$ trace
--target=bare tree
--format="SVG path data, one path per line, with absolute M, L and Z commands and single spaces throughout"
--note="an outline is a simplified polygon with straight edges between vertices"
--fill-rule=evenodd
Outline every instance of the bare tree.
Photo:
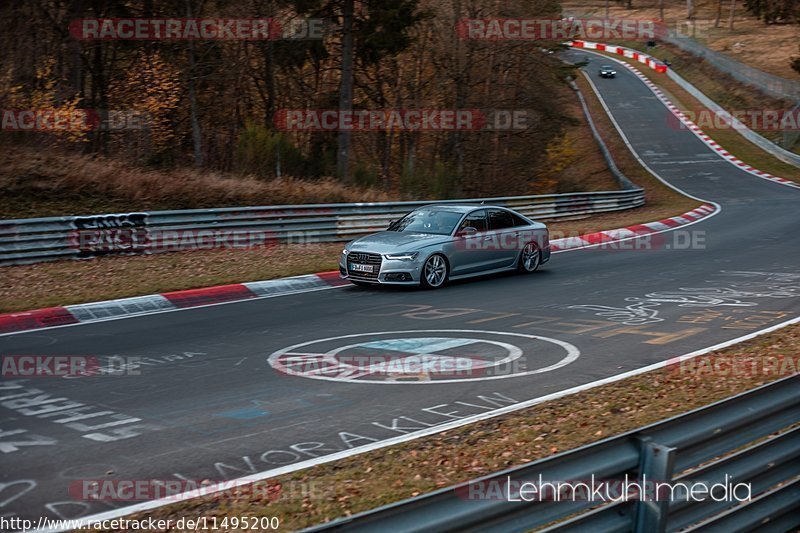
M 192 141 L 194 153 L 194 165 L 199 168 L 204 166 L 204 161 L 202 147 L 202 134 L 198 117 L 198 111 L 195 73 L 196 67 L 196 61 L 194 43 L 193 39 L 189 39 L 187 47 L 189 64 L 187 85 L 188 83 L 188 94 L 190 109 L 190 119 L 192 134 Z M 187 18 L 192 19 L 192 13 L 191 0 L 186 0 L 186 8 Z
M 344 0 L 343 7 L 341 77 L 339 95 L 339 113 L 352 111 L 353 91 L 353 28 L 354 0 Z M 351 140 L 351 132 L 343 129 L 337 135 L 337 177 L 344 181 L 349 181 L 349 155 Z

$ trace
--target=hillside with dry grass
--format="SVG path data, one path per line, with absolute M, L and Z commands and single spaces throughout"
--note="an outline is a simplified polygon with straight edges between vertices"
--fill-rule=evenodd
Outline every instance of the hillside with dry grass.
M 69 215 L 146 210 L 181 209 L 252 205 L 378 201 L 390 199 L 390 194 L 374 189 L 346 186 L 332 179 L 306 180 L 290 179 L 262 180 L 252 177 L 232 176 L 224 173 L 183 168 L 168 170 L 147 169 L 109 158 L 87 156 L 55 151 L 43 152 L 17 146 L 8 146 L 0 152 L 0 218 Z
M 459 196 L 422 185 L 412 190 L 344 183 L 332 177 L 305 179 L 283 177 L 279 179 L 212 169 L 199 170 L 189 166 L 167 169 L 150 167 L 119 158 L 78 154 L 67 148 L 52 147 L 47 150 L 16 143 L 0 143 L 0 219 L 26 218 L 119 212 L 266 205 L 433 199 L 476 196 L 558 193 L 617 189 L 618 185 L 586 125 L 581 109 L 574 94 L 569 94 L 562 111 L 570 117 L 570 123 L 544 152 L 545 168 L 535 176 L 508 176 L 517 181 L 513 189 L 487 179 L 479 191 L 461 186 Z

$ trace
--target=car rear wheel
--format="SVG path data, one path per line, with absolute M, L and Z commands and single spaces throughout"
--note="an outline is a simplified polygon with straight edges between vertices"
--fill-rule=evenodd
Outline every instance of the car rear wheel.
M 541 254 L 539 249 L 535 243 L 527 243 L 521 252 L 518 266 L 519 270 L 524 273 L 531 273 L 537 270 L 541 263 Z
M 433 289 L 441 287 L 446 282 L 448 275 L 448 266 L 444 257 L 439 254 L 435 254 L 427 259 L 422 269 L 420 285 L 424 288 Z

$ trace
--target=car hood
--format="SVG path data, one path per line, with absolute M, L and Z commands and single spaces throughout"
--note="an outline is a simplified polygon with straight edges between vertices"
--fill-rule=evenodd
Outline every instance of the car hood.
M 347 247 L 354 251 L 359 251 L 379 253 L 390 253 L 412 251 L 417 250 L 423 247 L 446 242 L 452 239 L 450 236 L 421 233 L 413 233 L 389 231 L 383 231 L 360 238 L 350 242 Z

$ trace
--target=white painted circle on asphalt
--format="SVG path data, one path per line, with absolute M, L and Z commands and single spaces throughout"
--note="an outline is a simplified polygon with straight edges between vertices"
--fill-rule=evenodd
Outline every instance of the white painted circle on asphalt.
M 303 342 L 282 349 L 271 354 L 267 360 L 273 368 L 284 374 L 312 379 L 352 383 L 387 384 L 434 384 L 492 380 L 519 377 L 553 371 L 572 363 L 580 356 L 580 351 L 574 345 L 558 339 L 529 334 L 479 330 L 448 329 L 444 330 L 411 330 L 376 332 L 335 336 Z M 503 342 L 510 337 L 529 344 L 533 341 L 547 343 L 563 353 L 555 362 L 533 369 L 527 368 L 527 357 L 533 358 L 533 354 L 510 342 Z M 456 350 L 473 350 L 482 345 L 490 348 L 466 355 L 447 353 Z M 345 342 L 331 349 L 315 349 L 314 346 L 341 340 Z M 424 336 L 398 337 L 398 335 L 424 334 Z M 358 342 L 351 341 L 364 337 L 369 339 Z M 500 352 L 494 356 L 488 355 L 489 351 Z M 467 336 L 453 336 L 453 334 L 470 334 Z M 496 340 L 497 336 L 503 337 L 504 341 Z M 503 373 L 489 374 L 493 371 Z

